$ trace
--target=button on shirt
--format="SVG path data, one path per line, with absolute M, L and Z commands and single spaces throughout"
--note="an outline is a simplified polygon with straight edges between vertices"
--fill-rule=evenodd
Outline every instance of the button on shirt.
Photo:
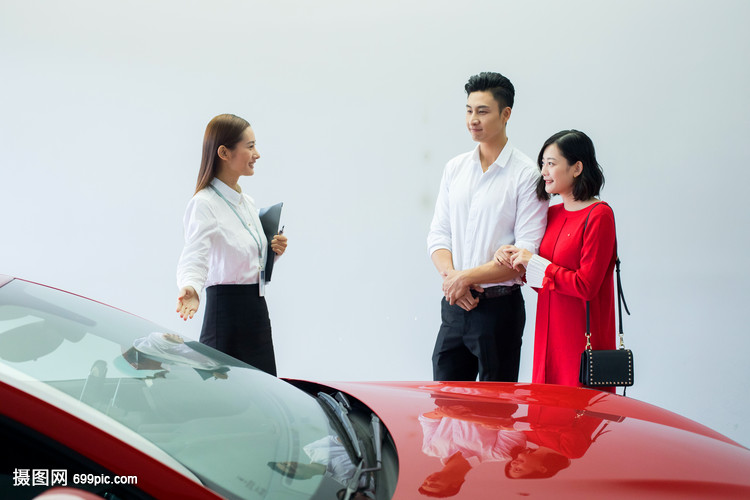
M 205 287 L 218 284 L 258 284 L 260 262 L 267 252 L 267 240 L 264 234 L 253 199 L 247 195 L 236 191 L 215 177 L 211 183 L 234 208 L 242 219 L 241 221 L 227 203 L 211 188 L 207 187 L 196 193 L 187 205 L 184 221 L 185 245 L 178 263 L 177 274 L 178 287 L 192 286 L 199 295 Z M 261 252 L 259 255 L 256 239 L 261 243 Z M 245 224 L 256 238 L 252 237 Z
M 455 270 L 465 270 L 482 265 L 492 260 L 495 252 L 502 245 L 511 244 L 536 254 L 546 227 L 548 202 L 539 200 L 536 194 L 536 186 L 541 174 L 539 169 L 531 159 L 508 142 L 494 163 L 484 173 L 481 166 L 478 146 L 472 151 L 458 156 L 449 161 L 445 167 L 427 242 L 430 255 L 440 249 L 448 249 L 451 253 Z M 519 279 L 500 283 L 482 283 L 482 287 L 520 283 Z

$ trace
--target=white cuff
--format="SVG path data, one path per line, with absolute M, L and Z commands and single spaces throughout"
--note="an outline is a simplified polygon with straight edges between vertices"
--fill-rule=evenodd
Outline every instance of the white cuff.
M 542 288 L 545 275 L 546 269 L 551 263 L 551 262 L 535 254 L 534 254 L 529 261 L 526 271 L 526 279 L 529 286 L 536 288 Z

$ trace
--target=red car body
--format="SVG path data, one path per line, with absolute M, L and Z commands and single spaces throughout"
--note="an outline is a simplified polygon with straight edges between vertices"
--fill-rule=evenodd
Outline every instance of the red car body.
M 68 413 L 10 385 L 0 382 L 0 414 L 33 430 L 99 464 L 113 473 L 122 476 L 136 476 L 138 488 L 156 498 L 210 499 L 214 500 L 223 498 L 159 461 L 111 435 L 107 430 L 98 428 Z M 11 486 L 7 491 L 12 491 L 11 495 L 3 498 L 22 498 L 26 496 L 22 486 Z M 9 456 L 4 457 L 10 467 L 15 468 L 22 464 L 13 463 L 14 450 L 10 449 Z M 70 488 L 67 493 L 74 496 L 75 490 Z
M 459 427 L 499 428 L 501 432 L 522 431 L 532 445 L 554 448 L 571 460 L 569 465 L 550 477 L 534 479 L 510 479 L 505 472 L 505 463 L 490 461 L 472 463 L 459 492 L 449 498 L 520 498 L 655 498 L 750 498 L 750 451 L 732 440 L 696 422 L 660 408 L 633 399 L 589 389 L 533 384 L 445 382 L 351 383 L 328 384 L 364 401 L 375 410 L 394 436 L 400 464 L 399 479 L 394 497 L 406 499 L 425 498 L 418 490 L 427 477 L 442 469 L 446 457 L 429 456 L 423 450 L 425 436 L 419 422 L 420 415 L 430 414 L 435 419 L 450 419 L 461 422 Z M 517 409 L 514 416 L 506 417 L 503 411 L 487 411 L 493 405 Z
M 589 389 L 533 384 L 446 382 L 314 382 L 289 379 L 289 383 L 310 394 L 340 391 L 378 416 L 387 431 L 386 445 L 398 459 L 392 460 L 398 472 L 391 498 L 408 500 L 437 496 L 460 499 L 495 498 L 750 498 L 750 450 L 707 427 L 663 409 L 633 399 Z M 123 438 L 117 423 L 102 415 L 93 423 L 34 393 L 33 384 L 3 365 L 3 332 L 0 328 L 0 415 L 8 445 L 3 451 L 0 490 L 9 498 L 31 498 L 39 492 L 9 485 L 11 471 L 30 465 L 13 461 L 22 454 L 26 433 L 35 433 L 49 446 L 64 448 L 115 475 L 137 477 L 137 483 L 128 490 L 136 498 L 218 499 L 223 497 L 174 464 Z M 250 488 L 246 498 L 277 498 L 257 488 Z M 76 495 L 76 484 L 61 491 Z M 0 289 L 12 279 L 0 277 Z M 80 492 L 80 498 L 90 498 L 91 492 Z M 25 429 L 14 437 L 14 426 Z M 0 314 L 5 305 L 0 294 Z

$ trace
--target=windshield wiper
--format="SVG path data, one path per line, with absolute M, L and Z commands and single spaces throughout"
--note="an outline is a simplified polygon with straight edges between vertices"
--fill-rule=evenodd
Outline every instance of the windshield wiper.
M 346 494 L 343 498 L 350 498 L 350 495 L 359 490 L 361 486 L 361 479 L 363 474 L 376 472 L 382 469 L 382 426 L 380 420 L 375 414 L 371 413 L 372 442 L 375 459 L 374 467 L 365 467 L 366 463 L 365 457 L 363 457 L 359 439 L 348 415 L 351 407 L 344 393 L 338 392 L 335 398 L 323 392 L 319 392 L 318 396 L 337 418 L 346 433 L 350 445 L 359 459 L 352 476 L 346 486 Z M 374 489 L 374 476 L 370 474 L 370 488 Z
M 371 420 L 371 424 L 373 432 L 373 441 L 375 453 L 376 465 L 374 468 L 365 471 L 379 471 L 382 467 L 382 427 L 379 418 L 372 412 Z
M 333 413 L 343 428 L 353 451 L 360 462 L 363 460 L 361 447 L 356 433 L 348 416 L 348 411 L 344 405 L 328 394 L 319 391 L 318 397 Z M 350 457 L 353 459 L 356 457 Z
M 354 474 L 346 486 L 346 493 L 344 498 L 351 498 L 352 494 L 360 489 L 361 476 L 366 473 L 373 473 L 382 469 L 382 437 L 380 419 L 372 412 L 371 420 L 371 424 L 373 432 L 372 440 L 375 453 L 376 466 L 369 468 L 363 468 L 364 460 L 360 461 L 355 470 Z M 375 487 L 374 474 L 370 474 L 369 488 L 374 492 Z

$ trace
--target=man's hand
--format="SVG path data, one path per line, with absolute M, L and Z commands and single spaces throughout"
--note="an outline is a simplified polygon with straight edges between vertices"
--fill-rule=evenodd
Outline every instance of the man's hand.
M 470 291 L 468 293 L 461 297 L 456 301 L 456 305 L 457 305 L 463 309 L 468 312 L 475 308 L 478 304 L 479 298 L 472 295 Z
M 455 305 L 457 300 L 463 297 L 467 294 L 469 294 L 470 284 L 461 271 L 451 270 L 443 273 L 443 283 L 442 288 L 446 299 L 451 305 Z

